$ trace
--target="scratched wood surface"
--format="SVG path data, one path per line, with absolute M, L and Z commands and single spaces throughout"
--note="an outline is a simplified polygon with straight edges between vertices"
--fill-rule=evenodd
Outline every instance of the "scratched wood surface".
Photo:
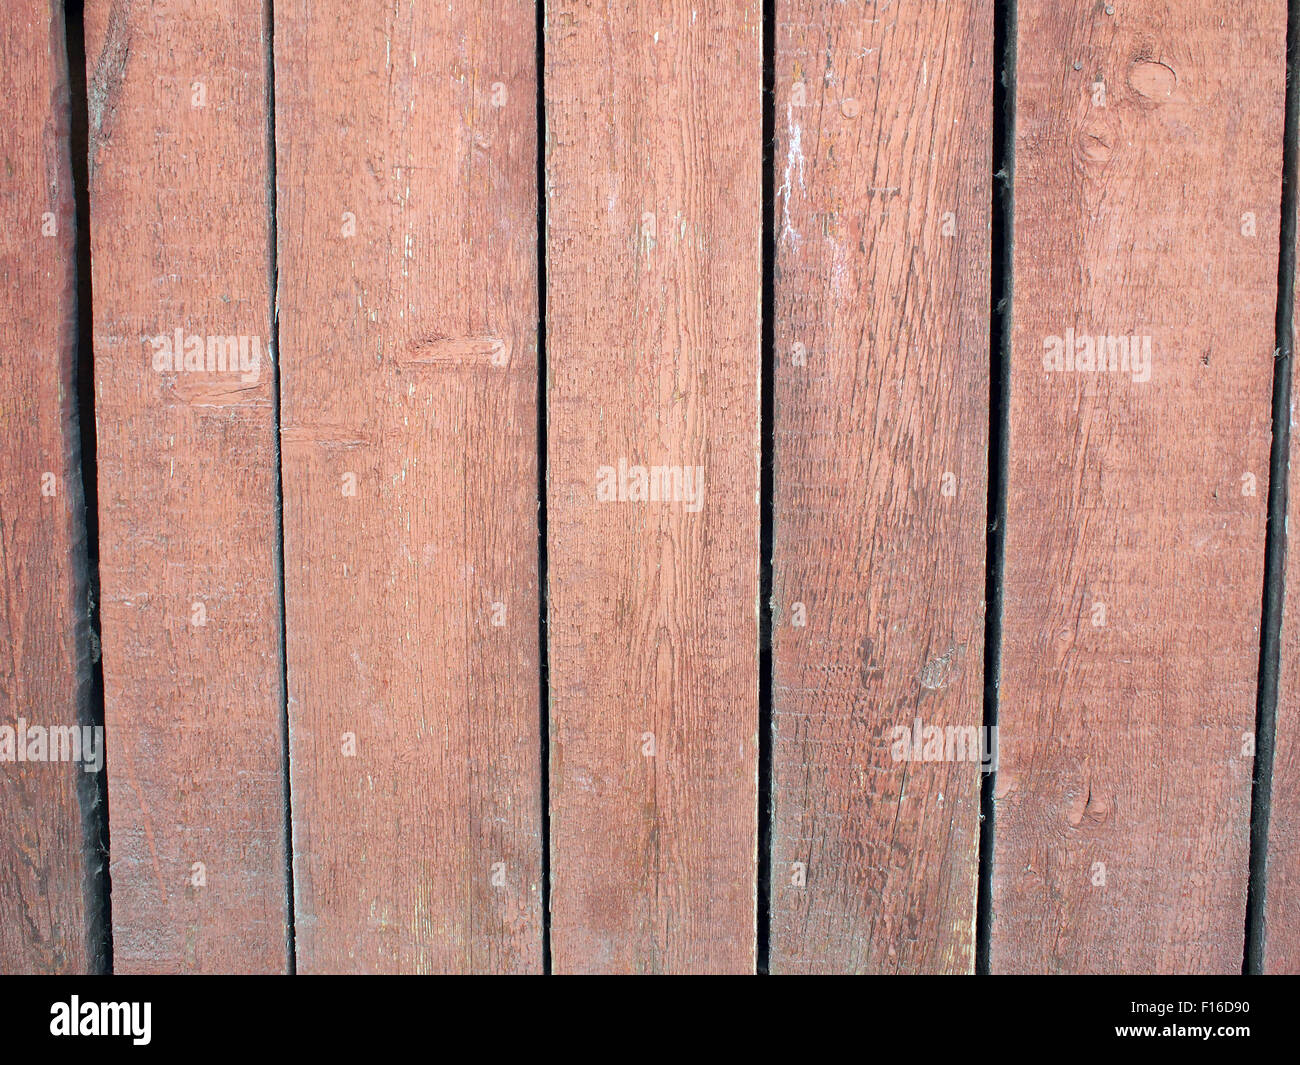
M 543 115 L 538 115 L 537 8 L 524 0 L 374 7 L 337 0 L 88 0 L 85 18 L 101 601 L 114 969 L 129 972 L 539 972 L 545 951 L 543 832 L 550 811 L 550 954 L 555 972 L 753 972 L 759 887 L 769 894 L 773 972 L 971 972 L 978 860 L 990 347 L 994 1 L 776 0 L 773 168 L 773 717 L 770 884 L 757 884 L 762 258 L 762 4 L 546 2 Z M 1017 8 L 1008 471 L 990 936 L 992 972 L 1239 972 L 1243 957 L 1279 245 L 1287 5 L 1020 1 Z M 4 232 L 0 245 L 0 972 L 84 972 L 98 967 L 95 778 L 75 763 L 16 763 L 3 727 L 89 724 L 92 648 L 76 399 L 77 287 L 66 34 L 58 0 L 11 0 L 0 17 Z M 1300 971 L 1300 554 L 1288 551 L 1265 902 L 1264 969 Z M 538 483 L 539 253 L 546 264 L 546 484 Z M 539 646 L 539 487 L 546 503 L 547 650 Z
M 972 970 L 978 839 L 988 405 L 992 4 L 984 0 L 913 6 L 798 0 L 778 6 L 775 179 L 775 419 L 773 647 L 774 779 L 772 851 L 772 972 L 963 972 Z M 970 753 L 960 761 L 921 760 L 931 729 L 965 728 Z
M 86 556 L 74 401 L 76 314 L 73 195 L 69 151 L 69 90 L 61 4 L 43 0 L 16 0 L 0 12 L 0 91 L 8 111 L 0 141 L 4 161 L 0 197 L 6 223 L 0 236 L 0 430 L 5 440 L 0 473 L 0 726 L 8 730 L 0 739 L 0 973 L 79 973 L 94 967 L 83 888 L 89 862 L 83 847 L 80 794 L 92 780 L 76 762 L 18 762 L 20 745 L 26 756 L 29 725 L 40 729 L 78 727 L 85 719 L 89 662 L 85 615 Z
M 299 1 L 275 4 L 277 173 L 287 627 L 298 971 L 538 971 L 542 963 L 537 470 L 537 212 L 535 11 L 525 0 L 388 7 Z
M 1247 873 L 1254 717 L 1268 470 L 1284 76 L 1285 4 L 1263 0 L 1212 8 L 1167 0 L 1140 5 L 1019 3 L 1016 85 L 1014 269 L 1006 555 L 991 957 L 993 971 L 1241 971 Z M 1086 337 L 1139 337 L 1125 373 L 1122 346 L 1105 342 L 1105 370 L 1090 369 Z M 1068 344 L 1086 369 L 1065 369 Z
M 279 590 L 276 572 L 276 472 L 273 369 L 269 354 L 267 91 L 260 2 L 225 0 L 197 9 L 91 0 L 85 14 L 88 96 L 105 710 L 108 754 L 114 966 L 117 972 L 284 971 L 288 963 Z M 226 338 L 245 338 L 243 360 L 227 351 Z
M 756 1 L 714 6 L 645 0 L 599 8 L 574 0 L 552 1 L 546 7 L 548 512 L 553 960 L 557 972 L 753 971 L 755 955 L 759 346 L 761 267 L 761 9 Z
M 1270 974 L 1300 974 L 1300 546 L 1293 538 L 1288 545 L 1284 574 L 1283 613 L 1279 662 L 1276 738 L 1271 777 L 1271 806 L 1265 873 L 1263 971 Z M 1290 536 L 1300 529 L 1300 487 L 1294 480 L 1297 444 L 1295 418 L 1296 382 L 1292 376 L 1291 453 L 1289 464 L 1286 530 Z M 1293 368 L 1296 348 L 1295 322 L 1300 322 L 1300 314 L 1293 318 L 1290 364 Z M 1292 293 L 1293 301 L 1300 305 L 1299 293 Z

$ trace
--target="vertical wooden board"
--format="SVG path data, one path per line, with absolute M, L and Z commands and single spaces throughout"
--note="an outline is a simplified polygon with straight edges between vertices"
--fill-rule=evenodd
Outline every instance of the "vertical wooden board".
M 973 970 L 982 716 L 984 559 L 989 381 L 989 294 L 993 4 L 987 0 L 915 5 L 790 0 L 777 5 L 775 192 L 775 448 L 774 452 L 772 966 L 773 972 L 965 972 Z
M 598 7 L 576 0 L 552 0 L 546 7 L 548 486 L 548 593 L 551 703 L 552 937 L 555 970 L 563 972 L 752 971 L 755 958 L 758 496 L 761 245 L 761 6 L 757 2 L 701 4 L 648 0 Z
M 276 569 L 276 475 L 268 268 L 267 92 L 261 3 L 251 0 L 156 5 L 92 0 L 86 10 L 87 64 L 100 512 L 103 657 L 108 754 L 114 966 L 116 971 L 283 971 L 288 964 L 280 618 Z M 232 371 L 226 337 L 239 359 Z M 171 361 L 180 333 L 180 367 Z
M 0 468 L 0 836 L 0 973 L 78 973 L 92 968 L 83 885 L 87 871 L 78 792 L 91 786 L 93 761 L 25 761 L 34 736 L 27 729 L 80 727 L 85 721 L 88 672 L 84 587 L 86 560 L 74 401 L 76 314 L 73 199 L 70 170 L 68 73 L 61 4 L 47 0 L 16 0 L 0 13 L 0 93 L 8 106 L 0 147 L 4 158 L 0 195 L 6 224 L 0 239 L 0 427 L 6 442 Z
M 1273 974 L 1300 974 L 1300 545 L 1295 538 L 1300 526 L 1300 488 L 1291 476 L 1298 441 L 1295 411 L 1296 385 L 1292 369 L 1291 456 L 1288 466 L 1289 483 L 1286 530 L 1289 539 L 1284 575 L 1283 606 L 1276 718 L 1276 738 L 1272 774 L 1271 799 L 1265 878 L 1264 908 L 1263 972 Z M 1300 299 L 1294 294 L 1296 309 L 1293 319 L 1291 363 L 1294 367 L 1297 337 L 1293 323 L 1300 322 Z
M 287 621 L 298 966 L 301 971 L 537 972 L 542 963 L 536 431 L 537 249 L 535 10 L 523 0 L 369 7 L 299 0 L 276 4 L 276 117 Z
M 1103 4 L 1019 3 L 1016 90 L 1014 263 L 1004 615 L 991 943 L 991 967 L 1000 972 L 1239 972 L 1242 962 L 1253 759 L 1246 745 L 1254 720 L 1267 490 L 1284 82 L 1285 4 L 1261 0 L 1214 8 L 1171 1 Z M 1097 337 L 1103 338 L 1104 369 L 1087 369 L 1096 359 Z

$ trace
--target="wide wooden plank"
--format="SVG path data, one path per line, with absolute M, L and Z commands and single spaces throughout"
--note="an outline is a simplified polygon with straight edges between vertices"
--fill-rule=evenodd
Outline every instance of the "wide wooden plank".
M 276 467 L 268 264 L 267 92 L 261 2 L 218 0 L 199 9 L 90 0 L 86 16 L 98 445 L 105 712 L 108 748 L 114 971 L 284 971 L 288 961 L 280 617 L 276 563 Z
M 988 0 L 899 6 L 871 1 L 790 0 L 777 6 L 775 193 L 775 447 L 774 451 L 772 965 L 773 972 L 963 972 L 973 970 L 982 716 L 984 559 L 989 383 L 989 254 L 993 4 Z
M 1297 338 L 1294 325 L 1300 318 L 1293 310 L 1293 327 L 1287 372 L 1292 372 L 1291 440 L 1288 467 L 1288 489 L 1285 531 L 1288 538 L 1284 571 L 1275 736 L 1271 781 L 1271 796 L 1264 885 L 1262 970 L 1272 974 L 1300 974 L 1300 544 L 1293 538 L 1300 527 L 1300 488 L 1291 477 L 1297 447 L 1294 407 L 1296 393 L 1293 369 Z M 1290 293 L 1294 306 L 1300 310 L 1300 293 Z
M 647 0 L 598 7 L 577 0 L 552 0 L 546 8 L 548 487 L 548 585 L 551 713 L 552 937 L 555 970 L 628 972 L 751 971 L 755 956 L 756 853 L 759 299 L 761 287 L 761 5 L 755 1 L 710 5 Z
M 1213 8 L 1174 0 L 1107 5 L 1077 1 L 1017 5 L 1014 263 L 1005 586 L 991 954 L 993 971 L 1240 971 L 1242 961 L 1253 757 L 1245 740 L 1253 732 L 1266 512 L 1285 66 L 1285 3 L 1260 0 Z
M 535 10 L 524 0 L 391 6 L 294 1 L 275 4 L 277 170 L 286 586 L 298 971 L 536 972 L 542 966 L 540 734 L 537 559 L 537 211 Z
M 75 403 L 76 294 L 73 193 L 69 149 L 69 95 L 62 4 L 46 0 L 15 0 L 0 12 L 0 95 L 6 102 L 6 119 L 0 139 L 5 165 L 0 178 L 0 202 L 6 222 L 0 237 L 0 428 L 6 441 L 0 466 L 0 784 L 0 973 L 79 973 L 93 969 L 95 948 L 87 942 L 85 883 L 89 866 L 84 849 L 79 792 L 90 800 L 96 760 L 102 765 L 102 733 L 79 733 L 93 741 L 86 761 L 28 761 L 31 755 L 50 754 L 48 730 L 87 726 L 89 661 L 85 610 L 86 555 Z

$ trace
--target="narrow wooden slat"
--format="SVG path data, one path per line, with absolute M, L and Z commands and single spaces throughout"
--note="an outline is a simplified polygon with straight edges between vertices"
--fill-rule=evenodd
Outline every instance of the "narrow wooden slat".
M 535 11 L 525 0 L 389 6 L 294 1 L 275 4 L 277 170 L 287 623 L 298 963 L 299 971 L 537 971 L 542 962 L 536 427 L 537 255 Z
M 1290 472 L 1296 465 L 1297 439 L 1294 412 L 1296 383 L 1292 374 L 1291 453 L 1288 469 L 1289 484 L 1286 529 L 1289 540 L 1283 582 L 1283 607 L 1276 716 L 1276 741 L 1273 764 L 1265 881 L 1264 935 L 1262 969 L 1271 974 L 1300 974 L 1300 544 L 1295 533 L 1300 529 L 1300 489 Z M 1292 367 L 1297 349 L 1294 323 L 1300 322 L 1300 313 L 1293 314 Z M 1291 296 L 1300 312 L 1300 292 Z
M 761 285 L 761 5 L 753 1 L 713 5 L 637 0 L 616 6 L 554 0 L 546 8 L 548 447 L 548 583 L 551 683 L 552 944 L 557 972 L 752 971 L 755 950 L 759 301 Z
M 964 972 L 973 969 L 982 714 L 984 557 L 989 379 L 989 255 L 993 4 L 987 0 L 915 5 L 790 0 L 778 4 L 774 184 L 776 245 L 773 659 L 774 763 L 771 966 L 774 972 Z
M 85 719 L 89 663 L 85 624 L 86 558 L 74 399 L 76 312 L 73 199 L 69 150 L 69 96 L 62 5 L 48 0 L 15 0 L 0 12 L 0 96 L 6 101 L 0 198 L 6 223 L 0 238 L 0 427 L 5 440 L 0 470 L 0 746 L 0 973 L 78 973 L 92 968 L 83 885 L 87 871 L 78 794 L 91 786 L 85 763 L 26 761 L 32 725 L 39 729 L 80 727 Z
M 1018 4 L 1013 313 L 1005 586 L 991 954 L 993 971 L 1239 971 L 1242 964 L 1254 718 L 1267 489 L 1284 81 L 1285 4 L 1258 0 L 1214 8 L 1172 0 L 1110 5 L 1076 2 Z M 1139 339 L 1105 345 L 1105 370 L 1089 369 L 1087 336 Z
M 219 0 L 200 9 L 91 0 L 86 17 L 101 549 L 101 585 L 115 971 L 282 971 L 288 966 L 280 618 L 276 572 L 274 384 L 269 352 L 267 96 L 261 6 L 256 0 Z M 245 338 L 245 362 L 231 370 L 225 337 Z

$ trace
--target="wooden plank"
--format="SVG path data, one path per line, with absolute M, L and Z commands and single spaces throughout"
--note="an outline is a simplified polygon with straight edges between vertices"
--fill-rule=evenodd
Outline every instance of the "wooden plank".
M 1288 485 L 1286 531 L 1289 540 L 1285 557 L 1274 754 L 1273 759 L 1269 827 L 1266 853 L 1262 969 L 1266 974 L 1300 974 L 1300 545 L 1294 537 L 1300 526 L 1300 489 L 1291 475 L 1297 446 L 1295 409 L 1296 385 L 1292 369 L 1291 456 L 1288 465 Z M 1290 365 L 1294 366 L 1297 339 L 1295 327 L 1300 315 L 1293 312 Z M 1300 293 L 1292 293 L 1293 304 L 1300 307 Z
M 1267 490 L 1284 82 L 1285 4 L 1258 0 L 1215 9 L 1168 0 L 1137 6 L 1076 3 L 1018 5 L 1016 94 L 1014 266 L 1005 587 L 991 955 L 995 972 L 1238 972 L 1242 964 L 1253 757 L 1242 749 L 1254 719 Z M 1105 342 L 1104 370 L 1087 369 L 1097 338 L 1139 338 L 1126 344 Z
M 642 0 L 600 8 L 575 0 L 553 0 L 546 9 L 548 444 L 548 594 L 551 674 L 552 944 L 557 972 L 753 971 L 755 952 L 759 301 L 761 285 L 761 4 L 698 5 Z
M 6 441 L 0 468 L 0 826 L 0 973 L 80 973 L 94 966 L 83 887 L 88 871 L 78 794 L 92 787 L 94 761 L 26 761 L 33 741 L 48 743 L 48 734 L 28 731 L 86 725 L 89 660 L 85 609 L 86 556 L 75 403 L 76 293 L 73 196 L 69 149 L 69 92 L 62 5 L 48 0 L 16 0 L 0 13 L 0 94 L 6 102 L 0 199 L 7 222 L 0 238 L 0 428 Z M 102 754 L 102 737 L 89 733 L 94 749 Z
M 280 619 L 276 565 L 276 472 L 268 281 L 267 98 L 260 2 L 225 0 L 186 11 L 91 0 L 86 15 L 98 443 L 105 712 L 108 748 L 114 971 L 284 971 L 288 964 Z M 244 338 L 242 365 L 220 369 L 225 337 Z
M 984 558 L 987 468 L 993 4 L 987 0 L 930 5 L 792 0 L 778 4 L 774 183 L 776 244 L 773 661 L 774 763 L 771 966 L 773 972 L 965 972 L 973 970 L 982 719 Z
M 300 971 L 538 971 L 542 963 L 536 428 L 537 250 L 535 11 L 525 0 L 369 7 L 296 0 L 275 5 L 277 167 L 286 576 L 298 966 Z

